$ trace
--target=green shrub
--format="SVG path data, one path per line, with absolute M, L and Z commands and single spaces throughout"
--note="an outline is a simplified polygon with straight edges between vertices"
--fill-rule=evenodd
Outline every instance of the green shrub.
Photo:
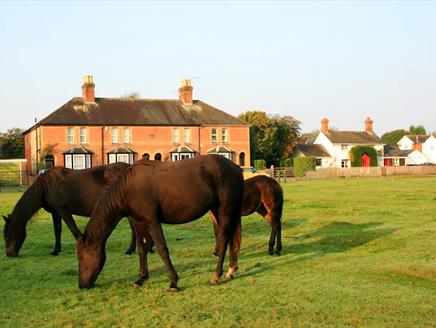
M 293 165 L 293 158 L 287 158 L 280 160 L 280 167 L 292 167 Z
M 350 150 L 351 156 L 351 166 L 354 167 L 360 167 L 361 165 L 361 159 L 362 155 L 366 153 L 371 158 L 370 162 L 370 166 L 378 166 L 377 153 L 376 151 L 372 146 L 359 145 L 354 147 Z
M 262 159 L 256 159 L 258 160 L 254 160 L 254 167 L 258 170 L 265 170 L 266 166 L 266 161 Z
M 295 158 L 293 162 L 294 166 L 294 172 L 295 176 L 299 177 L 303 177 L 307 171 L 314 171 L 316 167 L 316 157 L 314 156 L 308 156 L 304 157 L 299 157 Z

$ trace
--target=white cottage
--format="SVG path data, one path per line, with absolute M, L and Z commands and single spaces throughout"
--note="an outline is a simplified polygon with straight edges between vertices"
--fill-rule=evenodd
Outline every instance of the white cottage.
M 405 135 L 398 143 L 399 149 L 404 150 L 410 150 L 411 152 L 409 156 L 409 164 L 414 165 L 418 165 L 428 163 L 436 164 L 436 139 L 434 135 Z
M 378 165 L 383 166 L 384 147 L 383 143 L 373 130 L 373 120 L 368 117 L 365 121 L 365 131 L 335 131 L 329 129 L 329 120 L 325 117 L 321 122 L 321 130 L 311 144 L 306 144 L 298 147 L 294 153 L 294 157 L 305 156 L 316 156 L 317 168 L 334 167 L 350 167 L 350 152 L 353 147 L 360 145 L 372 146 L 377 151 L 378 157 Z M 369 166 L 369 155 L 363 154 L 361 161 L 363 166 Z

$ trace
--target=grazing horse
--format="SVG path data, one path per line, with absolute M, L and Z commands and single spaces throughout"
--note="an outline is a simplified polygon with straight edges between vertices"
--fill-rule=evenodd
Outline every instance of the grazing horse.
M 91 216 L 92 211 L 95 204 L 108 185 L 114 184 L 130 165 L 123 163 L 116 163 L 83 170 L 74 170 L 62 167 L 55 167 L 45 171 L 39 175 L 31 186 L 25 192 L 17 203 L 12 213 L 4 217 L 5 222 L 4 231 L 5 247 L 7 256 L 18 256 L 19 251 L 26 237 L 26 224 L 38 210 L 43 208 L 52 215 L 55 237 L 55 245 L 51 255 L 57 255 L 61 249 L 62 218 L 76 239 L 81 235 L 72 216 L 73 214 L 87 217 Z M 126 253 L 132 253 L 135 249 L 135 234 L 131 223 L 132 233 L 132 238 L 130 246 Z
M 222 274 L 222 267 L 227 247 L 230 243 L 230 267 L 225 278 L 232 279 L 237 267 L 237 255 L 240 249 L 241 229 L 241 203 L 243 191 L 243 179 L 241 169 L 231 161 L 219 155 L 207 155 L 176 162 L 155 162 L 143 160 L 137 161 L 116 184 L 112 185 L 108 191 L 99 199 L 83 234 L 77 241 L 77 253 L 79 265 L 79 288 L 92 288 L 105 262 L 105 243 L 122 216 L 128 216 L 132 218 L 137 236 L 138 252 L 140 259 L 139 279 L 135 283 L 140 286 L 148 277 L 147 259 L 144 245 L 149 233 L 166 267 L 170 280 L 170 290 L 177 291 L 178 276 L 172 264 L 161 226 L 162 223 L 171 224 L 187 223 L 200 218 L 210 210 L 215 215 L 218 226 L 217 240 L 220 254 L 215 272 L 210 284 L 217 284 Z
M 267 222 L 271 225 L 271 232 L 268 251 L 270 255 L 274 255 L 274 245 L 276 244 L 275 254 L 280 255 L 282 249 L 281 234 L 281 222 L 283 202 L 283 190 L 277 181 L 270 177 L 261 175 L 253 177 L 244 181 L 244 188 L 241 215 L 246 216 L 256 212 L 263 216 Z M 217 233 L 217 224 L 212 213 L 212 217 L 214 224 L 215 237 Z M 219 247 L 216 242 L 215 250 L 213 254 L 217 256 Z

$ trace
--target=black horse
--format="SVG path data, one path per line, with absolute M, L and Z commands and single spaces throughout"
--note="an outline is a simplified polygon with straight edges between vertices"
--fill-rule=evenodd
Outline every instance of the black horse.
M 52 215 L 55 237 L 55 245 L 51 255 L 57 255 L 61 249 L 62 218 L 76 239 L 82 234 L 76 225 L 72 215 L 78 215 L 87 217 L 91 216 L 93 208 L 99 198 L 109 185 L 114 184 L 130 165 L 125 163 L 115 163 L 82 170 L 73 170 L 61 167 L 54 167 L 40 174 L 18 201 L 12 213 L 4 217 L 5 222 L 4 229 L 5 248 L 7 256 L 18 256 L 21 247 L 26 237 L 26 224 L 39 209 L 43 208 Z M 132 240 L 126 253 L 131 254 L 135 249 L 135 234 L 131 222 Z
M 237 255 L 240 249 L 241 227 L 241 205 L 243 190 L 242 172 L 239 166 L 219 155 L 206 155 L 178 162 L 163 162 L 137 161 L 116 184 L 112 185 L 108 191 L 99 199 L 83 234 L 77 241 L 77 251 L 79 266 L 79 288 L 92 288 L 106 260 L 105 249 L 106 241 L 122 217 L 127 216 L 132 218 L 137 236 L 140 271 L 136 284 L 141 285 L 148 277 L 148 272 L 145 245 L 149 233 L 167 269 L 170 279 L 170 290 L 178 290 L 177 284 L 178 276 L 171 262 L 162 229 L 161 223 L 174 224 L 186 223 L 200 218 L 210 210 L 215 216 L 218 226 L 217 240 L 220 254 L 214 276 L 211 280 L 211 284 L 217 284 L 222 274 L 222 267 L 227 247 L 230 242 L 230 266 L 226 278 L 231 280 L 237 268 Z
M 271 225 L 271 232 L 268 249 L 270 255 L 274 255 L 274 246 L 276 246 L 275 250 L 275 254 L 280 255 L 282 249 L 281 232 L 281 222 L 283 203 L 283 191 L 279 183 L 270 177 L 261 175 L 253 177 L 244 181 L 244 188 L 241 215 L 246 216 L 256 212 L 263 216 L 267 222 Z M 214 226 L 215 236 L 217 233 L 217 226 L 212 213 L 212 218 L 214 222 Z M 216 244 L 214 253 L 215 257 L 218 253 L 218 244 Z

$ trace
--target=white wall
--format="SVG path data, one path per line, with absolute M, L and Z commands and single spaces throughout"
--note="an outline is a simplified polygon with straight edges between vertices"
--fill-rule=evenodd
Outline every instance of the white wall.
M 413 142 L 408 137 L 404 136 L 398 141 L 398 143 L 397 144 L 401 150 L 408 150 L 413 149 Z
M 422 153 L 427 156 L 429 162 L 434 163 L 436 163 L 436 139 L 434 136 L 430 136 L 422 146 Z

